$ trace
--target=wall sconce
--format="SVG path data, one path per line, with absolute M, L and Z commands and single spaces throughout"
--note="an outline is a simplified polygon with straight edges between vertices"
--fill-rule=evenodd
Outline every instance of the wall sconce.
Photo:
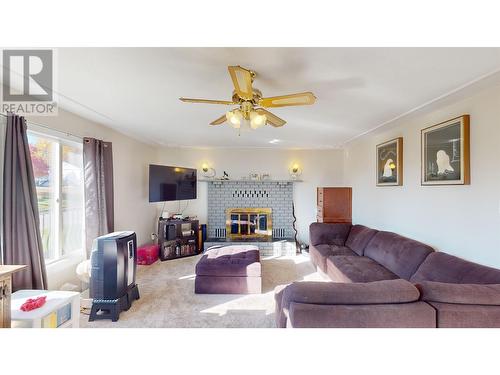
M 206 178 L 214 178 L 216 174 L 216 172 L 214 168 L 208 167 L 210 166 L 206 163 L 204 163 L 202 164 L 202 168 L 203 176 Z
M 291 167 L 289 171 L 290 175 L 290 178 L 293 180 L 297 180 L 300 176 L 302 174 L 302 170 L 299 165 L 300 164 L 294 163 Z

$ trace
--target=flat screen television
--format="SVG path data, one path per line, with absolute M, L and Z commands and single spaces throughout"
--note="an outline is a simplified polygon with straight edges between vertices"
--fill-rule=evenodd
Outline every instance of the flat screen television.
M 189 168 L 157 165 L 149 165 L 149 202 L 158 202 L 184 200 L 195 199 L 197 198 L 197 170 Z

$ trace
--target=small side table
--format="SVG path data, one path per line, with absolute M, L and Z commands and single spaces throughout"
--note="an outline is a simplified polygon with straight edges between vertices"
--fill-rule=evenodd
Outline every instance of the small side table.
M 80 310 L 80 294 L 76 292 L 64 291 L 28 290 L 20 290 L 12 294 L 11 299 L 11 328 L 79 328 Z M 35 298 L 47 295 L 46 303 L 42 307 L 29 311 L 24 311 L 20 310 L 21 305 L 29 298 Z

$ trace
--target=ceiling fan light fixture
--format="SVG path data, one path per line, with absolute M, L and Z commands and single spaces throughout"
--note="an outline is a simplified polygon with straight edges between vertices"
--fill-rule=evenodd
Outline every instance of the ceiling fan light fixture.
M 240 128 L 243 116 L 240 110 L 236 109 L 237 110 L 229 111 L 226 114 L 226 118 L 232 127 L 238 129 Z
M 231 101 L 225 100 L 198 99 L 181 97 L 180 101 L 194 103 L 219 104 L 238 107 L 228 111 L 210 123 L 211 126 L 217 126 L 227 123 L 232 127 L 238 130 L 238 135 L 243 131 L 255 130 L 267 125 L 277 128 L 284 126 L 287 122 L 272 113 L 267 109 L 277 107 L 283 107 L 303 105 L 311 105 L 315 103 L 316 98 L 312 92 L 303 92 L 271 97 L 264 97 L 259 89 L 253 87 L 253 82 L 256 75 L 255 71 L 238 66 L 227 66 L 233 85 Z
M 255 111 L 251 111 L 250 114 L 250 125 L 252 129 L 257 129 L 265 125 L 267 121 L 267 118 L 265 114 L 259 114 L 259 113 Z

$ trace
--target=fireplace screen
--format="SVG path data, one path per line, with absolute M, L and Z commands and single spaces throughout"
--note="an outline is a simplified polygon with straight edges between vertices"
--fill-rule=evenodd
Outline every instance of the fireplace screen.
M 272 237 L 272 210 L 269 208 L 232 208 L 226 210 L 226 232 L 228 237 L 233 238 L 237 238 Z

